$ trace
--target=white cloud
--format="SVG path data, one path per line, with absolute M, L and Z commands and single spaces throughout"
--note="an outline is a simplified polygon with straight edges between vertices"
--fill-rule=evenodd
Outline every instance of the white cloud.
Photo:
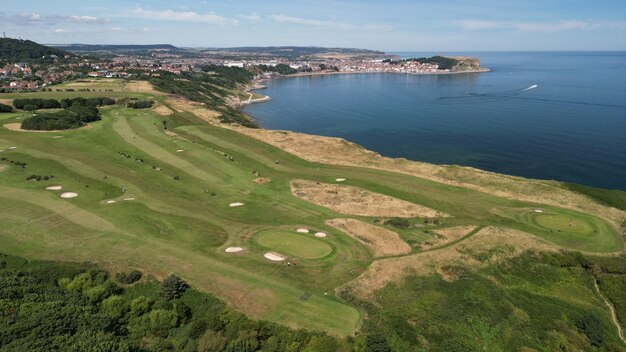
M 237 25 L 239 20 L 224 17 L 213 13 L 199 13 L 187 11 L 159 10 L 161 11 L 148 10 L 141 8 L 137 8 L 131 11 L 132 14 L 138 17 L 149 19 L 158 20 L 181 21 L 186 21 L 198 23 L 207 23 L 221 25 Z
M 453 23 L 465 30 L 478 30 L 498 28 L 502 26 L 502 22 L 491 21 L 475 20 L 458 20 Z
M 57 29 L 56 30 L 55 28 L 54 33 L 67 33 L 71 31 L 65 29 L 59 28 Z
M 593 29 L 599 26 L 596 24 L 592 24 L 580 21 L 567 21 L 563 20 L 555 23 L 521 23 L 515 24 L 515 28 L 520 31 L 529 32 L 538 32 L 553 33 L 562 31 L 575 30 L 580 30 Z
M 69 16 L 69 19 L 78 22 L 97 22 L 98 20 L 98 18 L 93 16 Z
M 393 29 L 393 27 L 388 25 L 368 24 L 363 25 L 340 22 L 321 20 L 309 19 L 289 16 L 281 15 L 272 15 L 268 17 L 275 22 L 296 24 L 301 25 L 321 27 L 348 30 L 377 31 L 388 31 Z
M 562 20 L 555 22 L 521 22 L 499 21 L 469 20 L 457 20 L 452 23 L 466 31 L 472 31 L 494 29 L 501 29 L 516 30 L 522 32 L 533 32 L 552 33 L 575 30 L 593 30 L 603 28 L 620 29 L 620 22 L 615 23 L 595 22 L 588 22 L 573 20 Z
M 78 23 L 101 24 L 107 21 L 97 17 L 80 15 L 63 16 L 55 15 L 43 15 L 36 13 L 21 13 L 21 14 L 3 17 L 10 22 L 19 25 L 27 25 L 36 24 L 53 25 L 61 23 Z
M 240 18 L 251 21 L 260 21 L 262 17 L 255 13 L 251 13 L 253 14 L 245 15 L 239 15 Z

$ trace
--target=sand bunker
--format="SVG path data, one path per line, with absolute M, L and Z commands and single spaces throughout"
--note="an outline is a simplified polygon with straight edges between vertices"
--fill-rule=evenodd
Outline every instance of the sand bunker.
M 124 198 L 124 201 L 133 201 L 137 198 L 131 197 L 129 198 Z
M 334 181 L 339 182 L 343 182 L 347 180 L 344 178 L 338 178 Z
M 110 200 L 106 201 L 106 204 L 112 204 L 118 202 L 115 200 Z
M 539 209 L 534 209 L 534 212 L 539 213 L 543 213 L 543 210 Z
M 78 193 L 72 192 L 65 192 L 60 195 L 61 198 L 66 198 L 66 199 L 70 198 L 74 198 L 78 196 Z
M 230 202 L 229 207 L 239 207 L 244 205 L 244 203 L 238 202 L 233 202 L 235 203 L 231 203 Z
M 305 228 L 298 228 L 296 231 L 299 233 L 309 233 L 309 230 Z
M 63 138 L 63 136 L 54 136 L 51 138 L 56 139 Z
M 243 251 L 243 248 L 241 247 L 229 247 L 225 249 L 225 252 L 230 253 L 235 253 Z
M 363 216 L 398 217 L 412 218 L 415 217 L 444 217 L 449 215 L 430 208 L 382 194 L 376 193 L 352 186 L 331 184 L 305 180 L 292 180 L 291 185 L 292 193 L 297 197 L 310 202 L 344 214 Z
M 260 177 L 255 179 L 252 181 L 258 184 L 263 184 L 271 182 L 271 180 L 270 178 Z
M 264 254 L 264 257 L 269 260 L 274 261 L 284 261 L 285 258 L 280 255 L 279 255 L 275 253 L 269 252 Z
M 17 149 L 17 147 L 16 146 L 12 146 L 7 149 L 12 150 Z
M 314 234 L 314 236 L 319 238 L 323 238 L 327 237 L 326 233 L 322 232 L 318 232 Z
M 58 185 L 56 186 L 52 186 L 46 187 L 46 190 L 61 190 L 62 188 L 62 186 Z
M 176 152 L 182 152 L 185 150 L 181 149 L 177 149 L 179 150 L 176 150 Z
M 411 247 L 400 238 L 398 234 L 394 232 L 381 227 L 376 226 L 354 219 L 346 219 L 340 218 L 325 221 L 332 226 L 356 239 L 364 245 L 372 250 L 375 257 L 392 256 L 406 254 L 411 252 Z

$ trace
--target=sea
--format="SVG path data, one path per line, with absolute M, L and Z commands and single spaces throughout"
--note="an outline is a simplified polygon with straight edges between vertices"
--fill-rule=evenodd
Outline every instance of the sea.
M 268 102 L 250 105 L 244 109 L 264 128 L 286 130 L 344 138 L 383 155 L 437 164 L 453 164 L 474 167 L 494 172 L 531 178 L 557 180 L 604 188 L 626 190 L 626 52 L 465 52 L 461 53 L 395 53 L 403 58 L 429 56 L 436 54 L 472 56 L 480 58 L 482 66 L 492 70 L 485 73 L 422 75 L 382 73 L 350 74 L 298 77 L 265 81 L 267 88 L 258 92 L 273 98 Z

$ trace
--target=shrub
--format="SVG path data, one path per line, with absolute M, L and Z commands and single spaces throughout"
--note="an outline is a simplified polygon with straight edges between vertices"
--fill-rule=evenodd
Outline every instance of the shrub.
M 179 298 L 189 287 L 187 283 L 176 275 L 171 275 L 162 282 L 161 287 L 161 292 L 164 298 L 170 300 L 175 298 Z
M 133 270 L 127 273 L 117 273 L 115 277 L 117 281 L 123 284 L 131 284 L 141 279 L 142 275 L 143 274 L 139 271 L 137 270 Z
M 408 219 L 394 217 L 385 221 L 385 225 L 387 225 L 398 228 L 406 228 L 410 227 L 410 223 Z
M 127 107 L 134 109 L 144 109 L 152 107 L 154 101 L 150 100 L 132 100 L 134 101 L 130 101 L 127 103 Z
M 579 319 L 576 325 L 589 339 L 590 343 L 595 346 L 601 346 L 604 342 L 605 337 L 603 328 L 602 323 L 599 318 L 593 315 L 585 315 Z
M 377 333 L 373 333 L 366 337 L 366 352 L 391 352 L 390 348 L 385 337 L 381 334 Z
M 11 106 L 0 103 L 0 113 L 5 113 L 12 112 L 13 110 L 13 108 Z

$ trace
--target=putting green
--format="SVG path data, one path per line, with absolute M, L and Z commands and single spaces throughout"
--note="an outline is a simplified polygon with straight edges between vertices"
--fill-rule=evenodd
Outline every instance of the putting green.
M 309 235 L 302 235 L 291 231 L 281 230 L 266 230 L 258 233 L 255 238 L 257 244 L 270 250 L 304 259 L 315 259 L 325 257 L 333 251 L 332 247 L 323 241 Z
M 592 234 L 595 229 L 593 225 L 584 219 L 580 218 L 573 218 L 558 214 L 541 213 L 539 214 L 534 214 L 533 218 L 533 222 L 542 227 L 558 231 L 575 233 L 581 235 Z

